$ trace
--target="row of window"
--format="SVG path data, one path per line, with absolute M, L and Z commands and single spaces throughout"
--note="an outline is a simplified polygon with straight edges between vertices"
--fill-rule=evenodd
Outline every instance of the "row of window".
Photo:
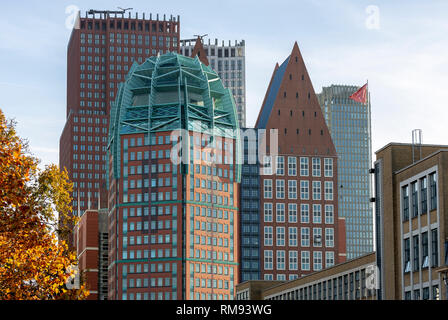
M 285 246 L 287 237 L 286 230 L 288 230 L 288 243 L 289 247 L 298 245 L 298 227 L 276 227 L 274 236 L 274 227 L 270 226 L 264 226 L 264 246 L 274 246 L 273 240 L 275 236 L 276 239 L 275 246 Z M 301 241 L 300 243 L 302 247 L 309 247 L 311 238 L 310 233 L 310 228 L 306 227 L 303 227 L 299 229 L 301 233 L 300 236 Z M 313 228 L 313 239 L 312 243 L 313 247 L 322 247 L 323 242 L 322 237 L 322 228 Z M 325 228 L 325 247 L 334 247 L 334 228 Z
M 430 288 L 432 292 L 432 299 L 435 300 L 439 300 L 440 298 L 439 286 L 438 285 L 434 285 L 430 287 L 424 287 L 421 289 L 417 289 L 413 290 L 405 291 L 404 298 L 404 300 L 429 300 L 430 298 Z
M 333 201 L 333 181 L 324 181 L 324 191 L 322 188 L 322 181 L 312 181 L 312 200 L 322 200 L 322 191 L 323 191 L 324 195 L 324 200 L 329 201 Z M 285 185 L 285 180 L 281 179 L 275 179 L 275 199 L 285 199 L 286 194 Z M 306 180 L 300 180 L 300 200 L 309 200 L 310 192 L 310 181 Z M 273 179 L 264 179 L 263 182 L 264 199 L 273 199 Z M 298 199 L 297 180 L 286 180 L 288 185 L 288 199 Z
M 404 272 L 418 271 L 421 269 L 427 268 L 431 266 L 433 268 L 438 266 L 438 229 L 433 229 L 408 238 L 403 239 L 403 250 Z M 412 267 L 411 264 L 411 259 L 412 261 Z
M 282 293 L 267 300 L 356 300 L 375 296 L 375 290 L 368 289 L 366 286 L 367 275 L 366 268 L 359 271 L 352 272 L 348 274 L 330 279 L 300 288 L 295 288 L 286 293 Z
M 322 208 L 321 204 L 312 204 L 312 223 L 318 224 L 322 223 Z M 275 222 L 286 222 L 285 217 L 285 203 L 275 203 Z M 300 223 L 310 223 L 310 204 L 300 204 Z M 264 223 L 273 222 L 274 220 L 273 203 L 264 203 Z M 297 203 L 288 203 L 288 223 L 298 223 L 297 214 Z M 325 215 L 325 224 L 334 224 L 334 209 L 333 205 L 324 205 Z
M 417 181 L 412 182 L 410 185 L 406 185 L 402 187 L 402 215 L 403 221 L 409 220 L 411 213 L 413 219 L 420 214 L 425 214 L 429 211 L 435 210 L 437 207 L 437 178 L 436 173 L 433 173 L 421 178 Z M 429 205 L 428 202 L 428 178 L 429 180 Z
M 275 270 L 290 270 L 294 271 L 299 270 L 299 252 L 300 254 L 301 260 L 300 270 L 305 271 L 311 270 L 311 264 L 310 251 L 296 251 L 292 250 L 288 251 L 282 250 L 276 250 L 276 261 Z M 322 270 L 323 266 L 323 255 L 322 251 L 313 251 L 313 270 L 316 271 Z M 264 250 L 264 270 L 273 270 L 274 268 L 273 250 Z M 325 267 L 327 268 L 333 266 L 335 262 L 334 252 L 330 251 L 325 251 Z M 265 280 L 273 280 L 268 278 L 265 274 Z M 286 254 L 288 254 L 288 265 L 286 259 Z
M 165 291 L 167 292 L 146 292 L 126 293 L 122 293 L 122 300 L 177 300 L 177 294 L 175 291 L 171 292 Z
M 275 175 L 285 175 L 285 156 L 276 156 L 275 162 L 274 164 L 272 160 L 272 156 L 264 156 L 263 163 L 263 175 L 272 175 L 275 170 Z M 297 158 L 292 156 L 287 156 L 287 164 L 288 176 L 297 176 Z M 311 169 L 313 177 L 321 177 L 322 172 L 321 167 L 321 158 L 317 157 L 312 157 L 311 159 L 312 165 Z M 309 176 L 309 172 L 310 166 L 308 157 L 300 157 L 300 176 Z M 324 158 L 324 177 L 333 177 L 333 158 Z
M 122 260 L 142 259 L 146 259 L 151 258 L 151 259 L 158 258 L 166 258 L 177 257 L 177 250 L 178 249 L 175 248 L 171 249 L 162 249 L 140 250 L 123 250 L 122 253 Z

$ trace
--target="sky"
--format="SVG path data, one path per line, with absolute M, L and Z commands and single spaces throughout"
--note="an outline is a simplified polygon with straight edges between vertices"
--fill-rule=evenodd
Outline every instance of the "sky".
M 66 94 L 67 46 L 71 31 L 69 22 L 73 13 L 72 8 L 79 8 L 83 15 L 90 9 L 104 9 L 115 10 L 119 7 L 132 7 L 138 13 L 180 16 L 181 39 L 188 39 L 197 34 L 208 34 L 209 38 L 228 41 L 246 40 L 246 72 L 247 126 L 254 125 L 275 65 L 284 61 L 291 52 L 294 42 L 298 42 L 316 93 L 321 92 L 323 86 L 338 84 L 363 86 L 368 79 L 372 109 L 372 146 L 374 152 L 390 142 L 410 143 L 412 129 L 422 129 L 424 144 L 448 144 L 447 118 L 448 114 L 448 19 L 448 0 L 398 0 L 394 1 L 352 0 L 298 0 L 254 1 L 250 0 L 204 1 L 107 1 L 41 1 L 3 1 L 0 13 L 0 108 L 7 117 L 16 119 L 18 135 L 28 140 L 31 152 L 42 160 L 41 164 L 58 163 L 59 139 L 65 123 L 66 111 Z

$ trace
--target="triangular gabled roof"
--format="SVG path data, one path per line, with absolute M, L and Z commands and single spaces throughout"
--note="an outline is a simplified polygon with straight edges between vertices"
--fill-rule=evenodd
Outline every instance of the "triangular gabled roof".
M 196 43 L 193 49 L 191 56 L 193 58 L 197 57 L 195 56 L 197 55 L 199 59 L 204 65 L 209 66 L 209 62 L 207 58 L 207 54 L 204 48 L 202 42 L 202 40 L 199 36 L 196 41 Z
M 255 128 L 264 129 L 278 129 L 278 144 L 281 153 L 300 154 L 316 154 L 336 156 L 336 151 L 318 101 L 310 78 L 300 51 L 297 42 L 295 42 L 290 56 L 279 66 L 277 64 L 271 79 Z

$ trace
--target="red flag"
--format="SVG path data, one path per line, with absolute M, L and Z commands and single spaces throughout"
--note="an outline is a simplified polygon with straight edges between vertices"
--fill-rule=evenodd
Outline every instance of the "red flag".
M 365 104 L 367 103 L 367 85 L 368 85 L 367 83 L 357 91 L 350 96 L 349 98 L 357 102 Z

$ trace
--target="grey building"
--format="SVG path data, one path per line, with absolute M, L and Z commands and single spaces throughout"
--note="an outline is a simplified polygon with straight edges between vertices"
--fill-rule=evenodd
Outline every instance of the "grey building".
M 371 176 L 369 172 L 372 162 L 371 139 L 371 107 L 369 97 L 366 104 L 356 102 L 349 98 L 360 87 L 344 85 L 332 85 L 324 88 L 317 96 L 323 113 L 335 145 L 338 156 L 339 213 L 341 217 L 345 217 L 346 229 L 347 259 L 352 259 L 373 251 L 373 207 L 370 202 L 371 194 Z
M 227 45 L 223 40 L 219 45 L 217 38 L 213 43 L 208 38 L 208 42 L 203 41 L 203 46 L 207 54 L 207 58 L 210 64 L 210 67 L 216 71 L 221 79 L 225 87 L 231 89 L 235 100 L 239 121 L 239 128 L 246 128 L 246 98 L 245 65 L 245 41 L 243 40 L 239 42 L 235 41 L 233 45 L 230 40 Z M 180 40 L 180 51 L 182 55 L 190 56 L 194 48 L 197 39 L 191 39 L 189 40 Z

